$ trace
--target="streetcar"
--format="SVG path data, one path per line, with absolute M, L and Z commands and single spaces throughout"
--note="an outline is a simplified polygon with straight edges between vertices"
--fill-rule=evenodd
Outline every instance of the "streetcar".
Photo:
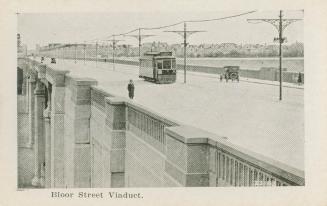
M 142 78 L 147 81 L 151 81 L 160 84 L 165 84 L 172 83 L 176 82 L 176 58 L 171 54 L 173 53 L 168 51 L 166 52 L 147 52 L 140 58 L 140 62 L 139 77 Z

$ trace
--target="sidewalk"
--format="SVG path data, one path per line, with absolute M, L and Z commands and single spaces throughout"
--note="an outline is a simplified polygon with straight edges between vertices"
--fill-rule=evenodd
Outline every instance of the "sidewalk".
M 277 81 L 273 81 L 257 79 L 252 78 L 240 77 L 240 81 L 252 83 L 263 84 L 277 86 L 279 86 L 279 82 Z M 210 78 L 216 78 L 219 82 L 219 76 L 216 74 L 203 73 L 201 72 L 187 71 L 187 74 L 191 75 L 202 76 Z M 284 82 L 282 84 L 283 87 L 290 88 L 300 89 L 304 89 L 304 84 L 300 84 L 300 85 L 292 83 Z M 179 73 L 183 73 L 183 71 L 179 70 L 178 71 Z

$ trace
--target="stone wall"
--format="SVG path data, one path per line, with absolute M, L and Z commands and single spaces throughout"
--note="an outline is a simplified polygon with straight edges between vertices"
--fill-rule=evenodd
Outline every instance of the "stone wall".
M 34 152 L 33 148 L 29 144 L 29 121 L 28 100 L 26 95 L 18 95 L 17 98 L 17 134 L 18 152 L 17 156 L 18 160 L 18 187 L 31 187 L 31 180 L 34 175 L 34 163 L 33 165 L 34 157 Z

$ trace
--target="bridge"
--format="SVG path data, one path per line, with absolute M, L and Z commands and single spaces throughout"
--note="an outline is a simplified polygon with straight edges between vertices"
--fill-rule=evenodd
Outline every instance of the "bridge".
M 59 188 L 70 187 L 161 187 L 186 186 L 271 186 L 304 185 L 303 155 L 303 89 L 285 87 L 286 97 L 283 102 L 277 102 L 274 93 L 278 96 L 278 87 L 266 84 L 255 84 L 245 80 L 238 83 L 220 83 L 214 75 L 209 74 L 189 73 L 189 83 L 183 85 L 178 77 L 176 85 L 157 85 L 139 80 L 137 66 L 117 64 L 114 72 L 108 63 L 89 61 L 58 60 L 57 64 L 51 64 L 47 61 L 41 64 L 38 59 L 18 58 L 18 65 L 23 71 L 25 79 L 22 86 L 22 94 L 18 96 L 19 187 L 54 187 Z M 126 83 L 130 79 L 136 80 L 136 98 L 132 101 L 127 99 Z

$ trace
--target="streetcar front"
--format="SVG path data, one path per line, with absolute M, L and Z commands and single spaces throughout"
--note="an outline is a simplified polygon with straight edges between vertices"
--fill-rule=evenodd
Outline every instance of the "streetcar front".
M 157 56 L 155 59 L 156 77 L 156 82 L 159 83 L 174 83 L 176 80 L 176 58 L 172 56 Z

